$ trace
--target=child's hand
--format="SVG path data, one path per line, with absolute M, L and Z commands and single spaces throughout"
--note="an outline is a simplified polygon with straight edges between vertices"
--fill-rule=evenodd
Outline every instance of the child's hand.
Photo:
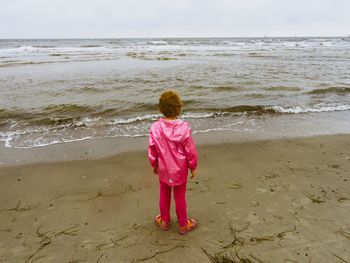
M 191 178 L 192 180 L 195 176 L 196 178 L 197 173 L 196 170 L 191 170 Z
M 153 172 L 156 176 L 158 173 L 158 169 L 157 168 L 153 168 Z

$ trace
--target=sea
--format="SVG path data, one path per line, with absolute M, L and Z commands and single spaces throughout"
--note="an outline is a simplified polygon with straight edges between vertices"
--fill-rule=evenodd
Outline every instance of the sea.
M 259 38 L 164 38 L 152 39 L 44 39 L 0 40 L 0 141 L 5 147 L 18 148 L 28 148 L 98 138 L 147 136 L 150 125 L 161 117 L 158 108 L 158 99 L 163 90 L 174 89 L 180 93 L 184 104 L 183 112 L 180 118 L 190 122 L 194 134 L 216 131 L 227 131 L 236 134 L 268 134 L 272 137 L 317 135 L 322 134 L 350 133 L 350 37 L 293 37 L 277 38 L 263 37 Z

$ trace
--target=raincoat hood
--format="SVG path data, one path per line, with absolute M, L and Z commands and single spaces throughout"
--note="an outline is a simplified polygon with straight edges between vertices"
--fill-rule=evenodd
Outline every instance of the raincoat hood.
M 184 140 L 186 135 L 188 135 L 190 128 L 188 123 L 183 121 L 179 119 L 172 120 L 168 120 L 161 118 L 159 121 L 162 134 L 169 140 L 175 142 L 179 142 Z

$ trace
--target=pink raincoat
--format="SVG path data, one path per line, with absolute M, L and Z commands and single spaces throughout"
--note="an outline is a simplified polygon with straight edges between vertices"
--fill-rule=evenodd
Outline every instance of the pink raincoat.
M 193 139 L 191 130 L 188 123 L 179 119 L 173 120 L 166 120 L 162 118 L 160 120 L 152 124 L 150 130 L 148 152 L 148 157 L 152 167 L 157 169 L 160 180 L 171 186 L 179 185 L 187 181 L 188 169 L 195 170 L 197 166 L 197 153 Z

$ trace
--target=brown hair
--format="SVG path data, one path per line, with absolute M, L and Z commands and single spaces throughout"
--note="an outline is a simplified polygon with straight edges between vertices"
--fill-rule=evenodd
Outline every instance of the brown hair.
M 183 105 L 181 100 L 180 97 L 176 91 L 169 90 L 162 93 L 159 99 L 159 111 L 165 115 L 165 117 L 176 117 L 180 115 L 181 111 Z

